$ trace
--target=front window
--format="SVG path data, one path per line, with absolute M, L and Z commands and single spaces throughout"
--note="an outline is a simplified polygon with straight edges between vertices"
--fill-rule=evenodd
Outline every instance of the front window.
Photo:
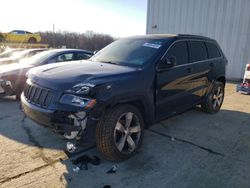
M 90 60 L 100 62 L 117 64 L 131 66 L 135 66 L 140 67 L 147 63 L 151 59 L 157 54 L 162 47 L 166 43 L 167 39 L 139 39 L 131 38 L 129 39 L 120 39 L 112 43 L 106 47 L 104 48 L 91 58 Z
M 66 54 L 62 54 L 57 57 L 56 58 L 56 62 L 60 62 L 69 61 L 73 60 L 73 55 L 75 54 L 71 53 L 64 53 Z

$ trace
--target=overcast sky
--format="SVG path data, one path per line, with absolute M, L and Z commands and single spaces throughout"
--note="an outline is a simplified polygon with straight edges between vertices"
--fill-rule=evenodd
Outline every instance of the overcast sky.
M 60 30 L 65 31 L 84 32 L 87 30 L 91 30 L 95 32 L 111 34 L 112 36 L 119 37 L 141 34 L 145 34 L 146 30 L 146 22 L 147 0 L 5 0 L 1 2 L 0 15 L 1 20 L 0 25 L 0 31 L 7 32 L 16 29 L 26 30 L 32 32 L 52 30 L 54 23 L 56 31 Z

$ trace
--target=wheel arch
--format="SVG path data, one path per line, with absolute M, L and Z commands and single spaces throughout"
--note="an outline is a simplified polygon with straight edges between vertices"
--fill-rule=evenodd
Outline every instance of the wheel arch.
M 143 118 L 145 126 L 146 127 L 147 127 L 153 122 L 152 111 L 151 107 L 149 108 L 144 100 L 139 98 L 135 98 L 137 99 L 122 99 L 115 102 L 107 106 L 106 105 L 106 109 L 114 108 L 115 106 L 119 105 L 128 104 L 133 106 L 137 108 L 141 114 Z
M 222 82 L 225 86 L 226 82 L 226 80 L 225 76 L 221 76 L 217 78 L 216 81 Z
M 37 41 L 36 37 L 32 36 L 28 38 L 28 42 L 32 42 L 36 43 Z

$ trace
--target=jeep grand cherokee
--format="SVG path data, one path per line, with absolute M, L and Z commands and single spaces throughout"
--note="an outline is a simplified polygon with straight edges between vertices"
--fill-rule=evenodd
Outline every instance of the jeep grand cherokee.
M 219 111 L 224 99 L 225 75 L 225 66 L 227 61 L 222 51 L 216 41 L 205 37 L 188 35 L 147 35 L 120 39 L 112 43 L 97 53 L 89 60 L 84 63 L 79 62 L 71 63 L 54 64 L 32 69 L 29 73 L 29 77 L 27 81 L 27 86 L 21 98 L 25 113 L 33 120 L 62 134 L 68 139 L 84 136 L 90 136 L 95 139 L 97 147 L 108 160 L 120 161 L 126 159 L 134 154 L 142 144 L 144 128 L 155 122 L 182 112 L 196 105 L 201 105 L 202 110 L 209 113 L 215 113 Z

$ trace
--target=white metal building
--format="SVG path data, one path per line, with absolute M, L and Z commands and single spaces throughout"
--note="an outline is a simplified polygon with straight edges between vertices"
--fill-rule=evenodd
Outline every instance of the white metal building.
M 229 62 L 227 69 L 227 78 L 232 79 L 242 79 L 244 74 L 245 65 L 250 62 L 250 0 L 148 0 L 147 23 L 147 34 L 170 33 L 195 34 L 211 37 L 217 40 L 225 54 Z

